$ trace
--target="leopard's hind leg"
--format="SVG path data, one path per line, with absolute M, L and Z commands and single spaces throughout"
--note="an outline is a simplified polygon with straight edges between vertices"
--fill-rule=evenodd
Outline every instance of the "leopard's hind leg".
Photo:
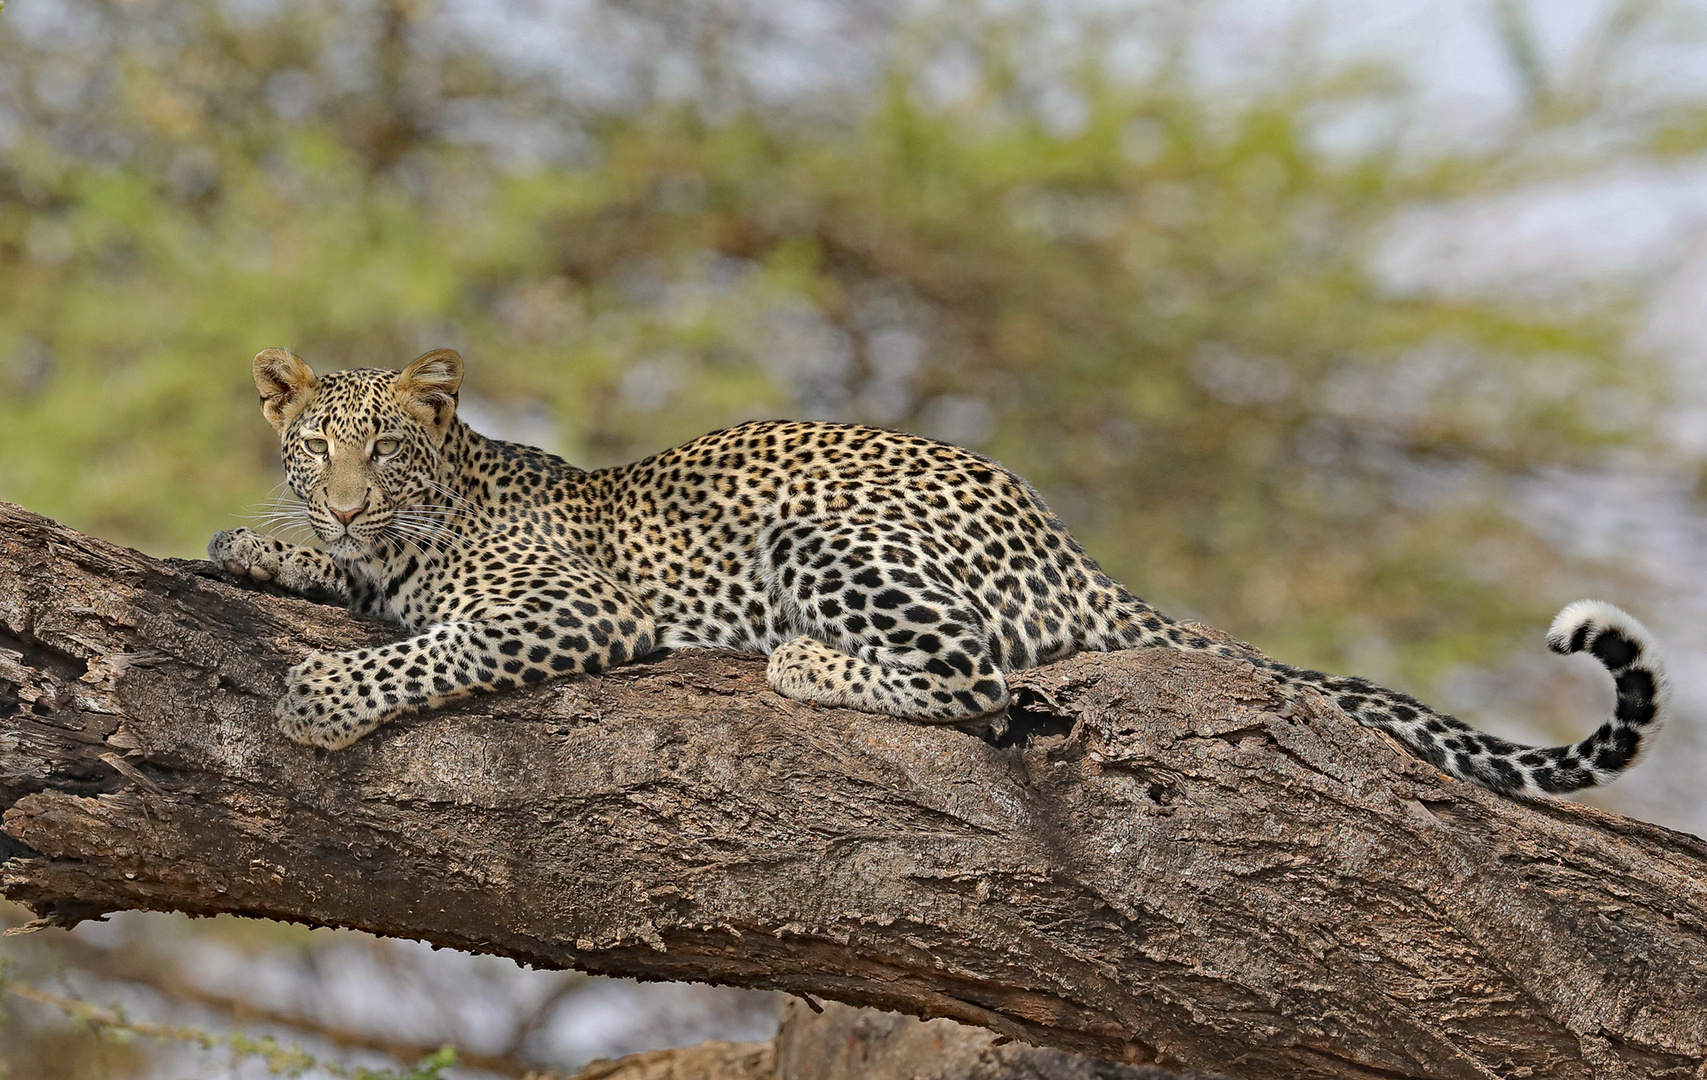
M 773 687 L 792 698 L 938 722 L 952 722 L 993 712 L 1008 702 L 1006 682 L 991 656 L 986 618 L 955 579 L 938 547 L 916 530 L 885 522 L 829 523 L 813 520 L 775 528 L 765 540 L 765 582 L 790 627 L 802 634 L 774 649 L 766 672 Z

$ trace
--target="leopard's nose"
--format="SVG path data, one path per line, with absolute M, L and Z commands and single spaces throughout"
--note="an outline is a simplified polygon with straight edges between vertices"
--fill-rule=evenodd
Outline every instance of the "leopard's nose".
M 333 505 L 328 504 L 328 509 L 340 522 L 346 526 L 350 525 L 354 519 L 368 508 L 365 499 L 363 504 L 353 509 L 345 510 Z

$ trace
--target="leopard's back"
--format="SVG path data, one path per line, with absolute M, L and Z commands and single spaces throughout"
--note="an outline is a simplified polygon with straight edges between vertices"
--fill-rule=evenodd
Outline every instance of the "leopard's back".
M 865 589 L 845 574 L 835 596 L 823 595 L 822 574 L 842 551 L 863 544 L 917 578 L 906 605 L 972 603 L 985 621 L 993 662 L 1003 670 L 1032 666 L 1090 645 L 1109 620 L 1104 614 L 1134 599 L 1102 572 L 1030 485 L 1003 466 L 972 451 L 912 435 L 862 426 L 821 422 L 753 422 L 704 436 L 636 463 L 595 474 L 607 507 L 601 558 L 666 623 L 665 643 L 769 651 L 802 631 L 790 612 L 831 599 L 848 610 L 850 595 Z M 774 555 L 781 543 L 796 551 L 826 530 L 851 530 L 850 537 L 826 539 L 792 577 Z M 805 598 L 798 578 L 821 564 Z

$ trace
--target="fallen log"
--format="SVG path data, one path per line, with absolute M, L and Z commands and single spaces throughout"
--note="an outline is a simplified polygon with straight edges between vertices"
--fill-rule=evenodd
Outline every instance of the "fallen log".
M 1572 803 L 1520 803 L 1444 777 L 1311 693 L 1285 692 L 1249 663 L 1153 650 L 1083 655 L 1014 677 L 1015 706 L 999 732 L 925 726 L 786 700 L 767 689 L 759 658 L 696 651 L 405 719 L 338 753 L 305 749 L 275 733 L 269 712 L 285 669 L 313 649 L 342 649 L 395 637 L 394 628 L 222 582 L 207 564 L 150 559 L 0 503 L 0 894 L 29 905 L 44 924 L 66 926 L 122 908 L 227 913 L 348 927 L 592 972 L 768 988 L 985 1027 L 1008 1038 L 1117 1061 L 1258 1077 L 1707 1077 L 1707 843 Z

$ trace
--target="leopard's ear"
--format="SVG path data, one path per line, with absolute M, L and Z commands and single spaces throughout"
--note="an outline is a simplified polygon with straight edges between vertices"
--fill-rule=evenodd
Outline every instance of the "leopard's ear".
M 258 353 L 253 360 L 253 378 L 260 394 L 263 414 L 279 434 L 298 416 L 307 404 L 318 384 L 314 373 L 301 359 L 285 349 L 269 348 Z
M 455 350 L 437 349 L 422 355 L 397 376 L 394 386 L 401 405 L 441 436 L 454 416 L 463 374 L 463 360 Z

